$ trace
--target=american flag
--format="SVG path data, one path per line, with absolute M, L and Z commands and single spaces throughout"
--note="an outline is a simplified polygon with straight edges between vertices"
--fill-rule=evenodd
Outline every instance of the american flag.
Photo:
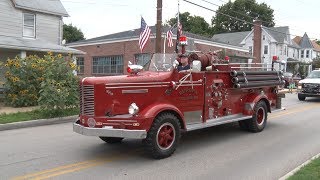
M 168 41 L 168 47 L 173 47 L 173 42 L 172 35 L 173 37 L 172 28 L 170 28 L 166 34 L 167 37 L 166 37 Z
M 150 37 L 151 31 L 150 29 L 143 18 L 141 16 L 141 27 L 140 31 L 139 44 L 141 52 L 142 52 L 147 42 Z

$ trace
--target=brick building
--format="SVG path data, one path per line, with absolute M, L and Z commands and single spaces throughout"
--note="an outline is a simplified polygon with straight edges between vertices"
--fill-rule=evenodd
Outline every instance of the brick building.
M 126 69 L 129 61 L 142 65 L 146 64 L 150 59 L 155 50 L 155 29 L 154 25 L 151 29 L 151 36 L 143 52 L 140 51 L 138 43 L 140 31 L 140 29 L 136 29 L 117 33 L 76 42 L 68 44 L 67 46 L 80 50 L 86 53 L 77 57 L 77 64 L 80 68 L 78 75 L 83 76 L 97 76 L 114 75 L 127 74 Z M 237 61 L 246 62 L 246 60 L 249 56 L 249 50 L 242 47 L 214 41 L 212 39 L 186 32 L 184 33 L 188 38 L 188 42 L 187 51 L 197 51 L 206 52 L 218 50 L 223 50 L 231 57 L 233 61 Z M 165 53 L 173 53 L 176 47 L 168 47 L 166 42 Z M 162 37 L 162 43 L 163 45 L 165 35 L 168 28 L 164 26 Z M 175 45 L 176 40 L 176 36 L 174 34 L 173 40 Z M 162 52 L 164 51 L 164 47 L 162 47 Z

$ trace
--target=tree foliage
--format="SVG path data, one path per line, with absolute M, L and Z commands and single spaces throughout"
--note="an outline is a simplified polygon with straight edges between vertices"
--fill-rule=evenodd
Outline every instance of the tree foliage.
M 316 42 L 319 46 L 320 44 L 320 40 L 317 40 Z
M 273 15 L 274 10 L 270 8 L 271 7 L 264 3 L 257 3 L 256 0 L 235 0 L 234 2 L 230 1 L 224 5 L 220 6 L 215 15 L 212 19 L 212 24 L 214 28 L 214 33 L 236 32 L 243 31 L 250 31 L 253 27 L 252 23 L 255 18 L 256 19 L 262 20 L 262 24 L 267 27 L 272 27 L 275 25 L 274 20 L 274 13 Z M 239 19 L 246 21 L 247 22 L 240 21 Z M 251 23 L 245 23 L 250 21 Z
M 212 30 L 211 26 L 207 23 L 203 17 L 197 16 L 191 16 L 189 12 L 183 12 L 185 13 L 180 13 L 179 17 L 183 28 L 183 31 L 185 31 L 196 34 L 210 37 L 212 34 Z M 172 18 L 166 22 L 171 26 L 176 26 L 177 20 L 177 18 Z
M 65 39 L 67 43 L 76 42 L 74 41 L 85 40 L 84 35 L 81 30 L 71 24 L 68 25 L 64 24 L 63 27 L 63 39 Z

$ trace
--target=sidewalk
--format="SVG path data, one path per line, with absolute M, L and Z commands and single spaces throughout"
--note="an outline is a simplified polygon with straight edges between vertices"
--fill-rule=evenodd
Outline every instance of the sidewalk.
M 287 93 L 291 93 L 288 91 L 290 90 L 285 88 L 281 90 L 279 90 L 279 93 L 283 94 Z M 297 91 L 297 89 L 292 89 L 292 93 L 296 93 Z
M 39 108 L 38 106 L 28 107 L 21 107 L 17 108 L 6 106 L 5 107 L 4 103 L 0 102 L 0 114 L 6 113 L 7 114 L 21 112 L 26 112 L 34 110 Z

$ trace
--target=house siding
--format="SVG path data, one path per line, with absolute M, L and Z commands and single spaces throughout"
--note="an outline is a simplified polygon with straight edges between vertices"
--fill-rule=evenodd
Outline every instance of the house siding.
M 61 17 L 59 16 L 51 15 L 47 14 L 21 10 L 14 7 L 14 6 L 10 0 L 2 0 L 0 3 L 0 35 L 3 36 L 19 37 L 23 37 L 23 12 L 31 13 L 36 15 L 36 38 L 56 44 L 61 44 L 62 28 Z
M 19 10 L 18 10 L 15 8 L 10 0 L 4 0 L 0 1 L 0 35 L 3 36 L 22 37 L 22 25 L 23 27 L 22 20 L 22 12 Z
M 59 44 L 60 46 L 61 39 L 60 35 L 61 37 L 60 29 L 62 25 L 63 24 L 60 24 L 61 17 L 57 16 L 39 13 L 37 13 L 36 16 L 36 37 L 37 39 L 41 39 L 55 44 Z

